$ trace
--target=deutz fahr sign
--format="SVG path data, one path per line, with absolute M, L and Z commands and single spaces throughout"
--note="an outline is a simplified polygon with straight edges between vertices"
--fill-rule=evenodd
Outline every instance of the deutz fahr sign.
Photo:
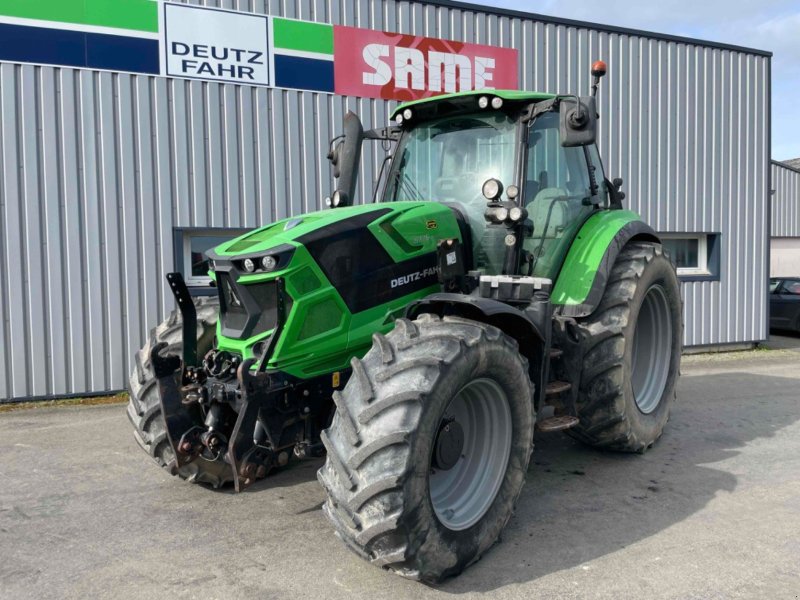
M 185 5 L 166 3 L 164 7 L 164 52 L 166 56 L 166 75 L 171 76 L 195 78 L 256 85 L 271 85 L 269 74 L 269 18 L 265 16 L 209 9 Z

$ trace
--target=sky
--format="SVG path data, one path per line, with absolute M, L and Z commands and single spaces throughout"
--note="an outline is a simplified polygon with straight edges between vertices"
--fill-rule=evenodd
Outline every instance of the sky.
M 635 2 L 618 0 L 483 0 L 483 4 L 564 18 L 581 20 L 744 46 L 773 52 L 772 69 L 772 159 L 783 160 L 800 157 L 800 29 L 800 0 L 642 0 Z

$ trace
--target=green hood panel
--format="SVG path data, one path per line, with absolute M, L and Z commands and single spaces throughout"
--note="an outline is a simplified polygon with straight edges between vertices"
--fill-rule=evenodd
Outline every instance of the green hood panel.
M 372 211 L 383 210 L 384 206 L 377 204 L 323 210 L 281 220 L 252 231 L 219 246 L 214 250 L 218 255 L 232 257 L 242 254 L 248 254 L 266 251 L 283 244 L 295 245 L 295 239 L 319 228 L 328 226 L 345 219 Z
M 370 204 L 323 210 L 281 220 L 240 236 L 215 248 L 214 252 L 220 256 L 234 258 L 239 255 L 267 252 L 271 249 L 286 244 L 298 247 L 297 239 L 316 230 L 333 225 L 350 218 L 372 212 L 392 211 L 379 218 L 368 227 L 397 262 L 420 253 L 435 251 L 437 240 L 446 237 L 460 237 L 455 220 L 450 209 L 438 203 L 424 202 L 399 202 Z M 420 234 L 420 223 L 424 232 Z

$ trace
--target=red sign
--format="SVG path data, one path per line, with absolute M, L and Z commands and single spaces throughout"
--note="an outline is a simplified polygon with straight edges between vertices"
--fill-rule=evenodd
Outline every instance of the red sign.
M 517 89 L 518 83 L 517 50 L 342 26 L 334 26 L 335 94 L 406 101 L 447 93 L 481 89 Z

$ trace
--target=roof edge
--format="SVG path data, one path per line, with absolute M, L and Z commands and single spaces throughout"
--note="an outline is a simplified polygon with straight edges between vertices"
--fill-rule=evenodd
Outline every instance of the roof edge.
M 460 92 L 440 94 L 419 99 L 402 102 L 391 112 L 390 117 L 393 120 L 399 113 L 407 108 L 440 101 L 445 101 L 449 99 L 483 95 L 490 96 L 497 96 L 506 101 L 513 102 L 517 101 L 530 102 L 536 102 L 556 98 L 556 94 L 522 90 L 488 89 L 479 89 Z
M 796 173 L 800 174 L 800 168 L 797 168 L 790 165 L 784 162 L 772 159 L 770 160 L 771 164 L 781 167 Z
M 592 29 L 605 32 L 639 36 L 660 40 L 745 53 L 772 58 L 773 53 L 769 51 L 718 42 L 637 29 L 564 18 L 517 10 L 490 6 L 484 6 L 458 0 L 406 0 L 410 2 L 438 6 L 449 8 L 538 21 L 554 24 L 574 27 Z

